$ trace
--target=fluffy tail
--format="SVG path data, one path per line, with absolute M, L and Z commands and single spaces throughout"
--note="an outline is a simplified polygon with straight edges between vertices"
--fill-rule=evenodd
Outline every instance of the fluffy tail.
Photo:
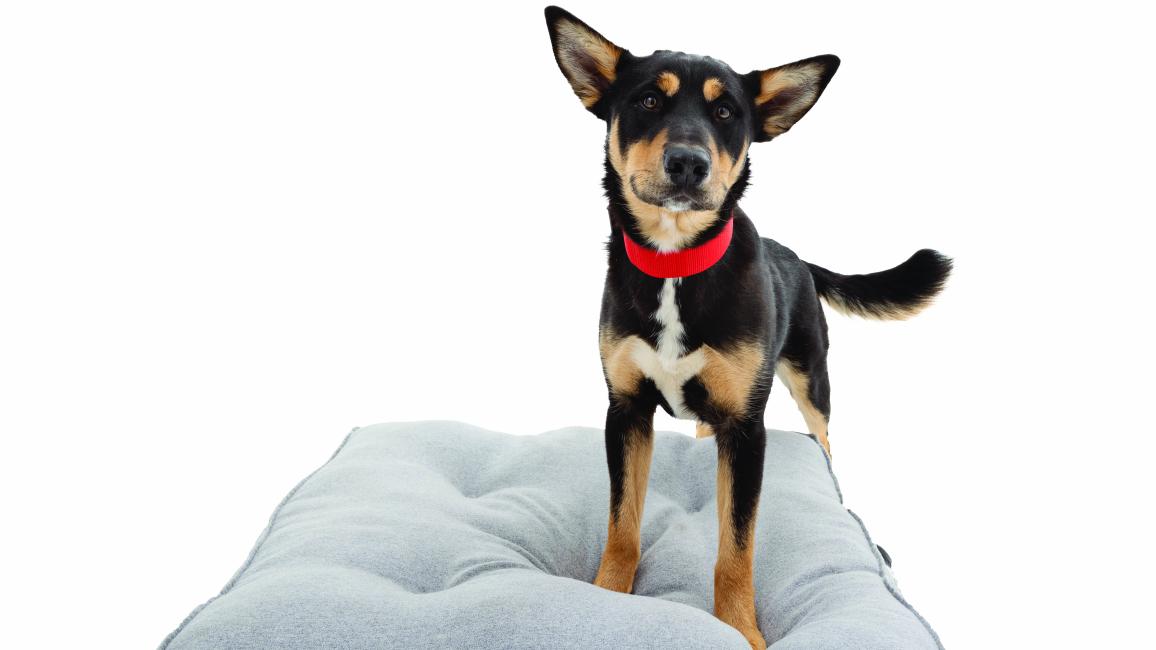
M 943 288 L 952 268 L 952 260 L 934 250 L 921 249 L 901 264 L 889 270 L 861 275 L 842 275 L 813 264 L 808 263 L 818 294 L 834 309 L 844 314 L 882 320 L 902 320 L 915 315 L 932 302 L 934 298 Z

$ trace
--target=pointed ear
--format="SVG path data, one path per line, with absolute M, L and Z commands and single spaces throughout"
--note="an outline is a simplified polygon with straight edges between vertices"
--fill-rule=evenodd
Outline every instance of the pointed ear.
M 627 51 L 615 45 L 568 12 L 558 7 L 546 7 L 545 14 L 555 57 L 560 69 L 586 108 L 603 117 L 595 107 L 615 80 L 619 59 Z
M 749 94 L 753 97 L 755 122 L 755 141 L 767 141 L 789 130 L 816 102 L 839 66 L 840 60 L 835 55 L 821 55 L 767 70 L 755 71 L 744 76 L 744 83 Z

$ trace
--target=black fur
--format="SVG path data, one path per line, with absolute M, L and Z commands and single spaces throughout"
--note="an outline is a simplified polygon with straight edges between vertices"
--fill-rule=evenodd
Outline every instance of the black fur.
M 624 236 L 644 246 L 654 246 L 626 195 L 636 179 L 622 179 L 611 158 L 625 155 L 631 145 L 653 143 L 663 133 L 668 145 L 711 146 L 742 163 L 723 197 L 709 208 L 712 220 L 683 246 L 695 246 L 714 237 L 734 215 L 733 241 L 720 261 L 706 271 L 680 279 L 674 286 L 678 316 L 685 330 L 680 343 L 687 354 L 704 347 L 726 353 L 741 343 L 756 342 L 765 354 L 744 409 L 723 407 L 698 375 L 681 386 L 681 402 L 696 419 L 711 425 L 718 444 L 719 462 L 729 464 L 733 478 L 733 524 L 740 547 L 754 518 L 762 476 L 765 439 L 763 413 L 778 363 L 783 362 L 808 381 L 806 395 L 794 395 L 822 415 L 824 437 L 831 407 L 827 366 L 828 332 L 820 297 L 858 315 L 885 318 L 903 317 L 923 307 L 942 289 L 952 266 L 948 257 L 923 249 L 895 269 L 866 275 L 841 275 L 801 260 L 789 249 L 759 235 L 753 222 L 738 205 L 751 174 L 748 151 L 751 143 L 769 140 L 789 128 L 811 108 L 837 69 L 839 60 L 831 54 L 741 76 L 716 59 L 666 51 L 640 57 L 618 48 L 613 78 L 587 79 L 598 71 L 596 59 L 587 60 L 559 35 L 559 20 L 580 26 L 592 36 L 580 42 L 602 43 L 602 37 L 569 13 L 551 6 L 545 13 L 558 64 L 580 96 L 592 101 L 586 107 L 618 132 L 619 150 L 615 152 L 607 140 L 604 184 L 611 228 L 600 322 L 601 331 L 620 337 L 638 337 L 657 350 L 663 326 L 655 319 L 665 281 L 642 273 L 627 257 Z M 624 482 L 624 459 L 639 435 L 652 436 L 650 421 L 656 408 L 675 410 L 650 377 L 628 396 L 615 391 L 607 375 L 610 405 L 607 412 L 606 447 L 611 483 L 611 516 L 617 518 Z M 789 68 L 806 81 L 758 104 L 765 74 Z M 655 81 L 663 71 L 673 72 L 681 82 L 680 90 L 667 94 Z M 725 93 L 709 101 L 701 89 L 708 78 L 720 79 Z M 676 195 L 699 207 L 704 195 Z M 730 108 L 729 117 L 722 118 L 718 106 Z
M 842 275 L 808 262 L 819 295 L 826 299 L 836 301 L 848 312 L 865 317 L 887 318 L 926 306 L 943 288 L 952 268 L 952 260 L 933 250 L 921 249 L 900 265 L 886 271 L 856 275 Z

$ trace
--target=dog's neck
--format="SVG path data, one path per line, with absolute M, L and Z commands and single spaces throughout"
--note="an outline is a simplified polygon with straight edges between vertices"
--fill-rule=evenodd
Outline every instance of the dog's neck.
M 718 233 L 700 245 L 671 252 L 656 251 L 636 242 L 623 231 L 622 235 L 628 260 L 639 270 L 649 276 L 662 279 L 683 278 L 701 273 L 709 269 L 725 255 L 730 245 L 734 230 L 734 220 L 733 215 L 726 219 Z
M 709 211 L 671 211 L 658 206 L 643 203 L 635 197 L 625 197 L 620 177 L 607 158 L 603 183 L 608 202 L 608 211 L 612 229 L 612 237 L 624 235 L 641 247 L 662 253 L 675 253 L 697 248 L 716 238 L 728 224 L 747 185 L 750 173 L 749 160 L 745 162 L 743 171 L 718 209 Z

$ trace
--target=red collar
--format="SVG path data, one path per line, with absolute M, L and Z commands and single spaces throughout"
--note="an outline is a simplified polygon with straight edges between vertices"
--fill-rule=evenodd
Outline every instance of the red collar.
M 694 275 L 707 270 L 720 260 L 727 250 L 732 239 L 734 218 L 732 214 L 720 232 L 710 240 L 696 247 L 670 252 L 659 252 L 636 243 L 624 230 L 623 237 L 628 258 L 640 270 L 647 275 L 658 278 L 679 278 Z

